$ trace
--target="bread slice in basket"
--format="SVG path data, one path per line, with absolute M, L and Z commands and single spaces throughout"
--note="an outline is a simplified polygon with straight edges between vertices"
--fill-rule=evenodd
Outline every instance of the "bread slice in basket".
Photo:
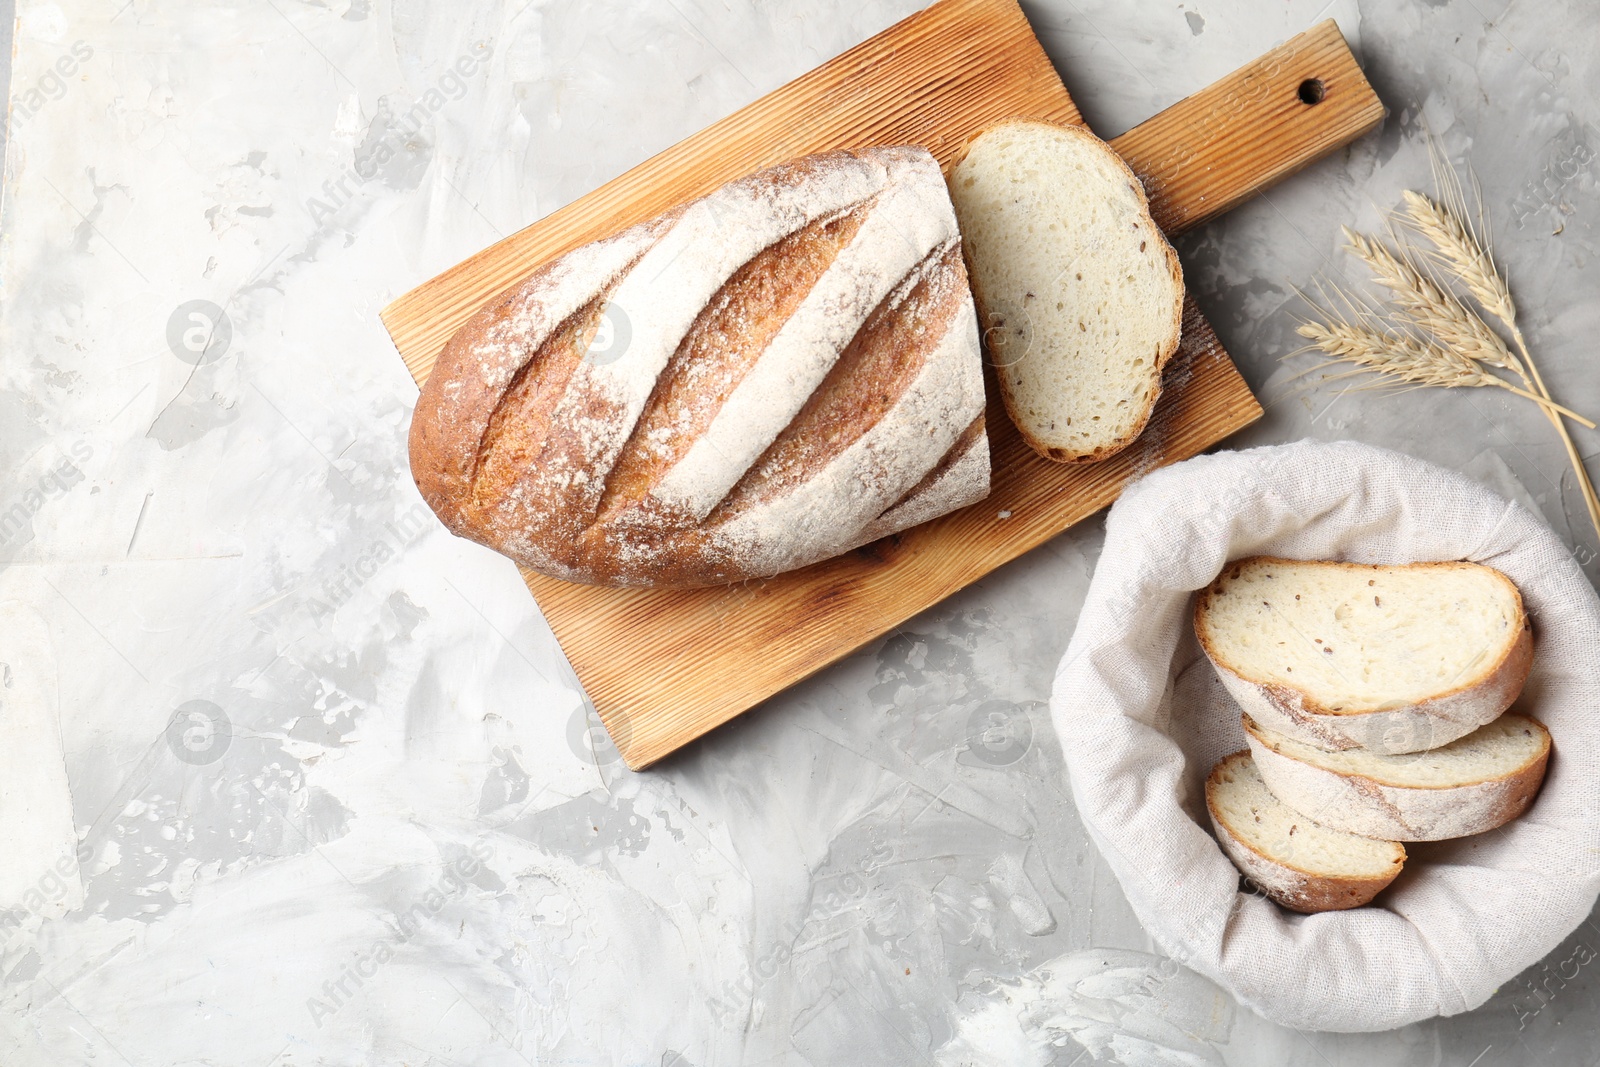
M 1205 785 L 1207 807 L 1219 844 L 1238 868 L 1271 899 L 1292 910 L 1307 913 L 1354 908 L 1368 903 L 1400 873 L 1406 859 L 1405 848 L 1396 842 L 1374 840 L 1325 827 L 1281 802 L 1266 786 L 1248 750 L 1228 755 L 1214 767 Z
M 1543 780 L 1552 746 L 1547 728 L 1532 718 L 1511 712 L 1436 750 L 1392 755 L 1361 750 L 1326 751 L 1274 732 L 1243 716 L 1243 724 L 1250 750 L 1264 783 L 1283 803 L 1325 826 L 1371 838 L 1396 841 L 1431 841 L 1472 835 L 1496 828 L 1522 814 L 1533 801 Z
M 971 141 L 951 173 L 950 185 L 986 343 L 1005 406 L 1025 440 L 1040 454 L 1063 463 L 1104 459 L 1129 445 L 1147 425 L 1161 388 L 1162 370 L 1178 348 L 1184 292 L 1180 262 L 1151 215 L 1145 190 L 1116 152 L 1084 128 L 1018 118 L 987 129 Z
M 1518 697 L 1532 664 L 1532 630 L 1516 585 L 1495 569 L 1463 561 L 1392 566 L 1293 560 L 1262 556 L 1231 562 L 1197 600 L 1193 622 L 1198 640 L 1234 700 L 1261 726 L 1306 744 L 1330 750 L 1366 749 L 1392 753 L 1420 751 L 1445 745 L 1499 716 Z

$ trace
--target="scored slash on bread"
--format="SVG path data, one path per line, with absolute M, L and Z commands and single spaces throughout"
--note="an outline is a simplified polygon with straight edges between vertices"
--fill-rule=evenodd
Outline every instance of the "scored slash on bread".
M 1195 634 L 1226 688 L 1250 717 L 1269 730 L 1322 749 L 1406 753 L 1440 747 L 1495 719 L 1517 698 L 1532 666 L 1532 629 L 1516 586 L 1497 570 L 1472 563 L 1450 562 L 1384 566 L 1255 557 L 1229 563 L 1197 600 L 1194 615 Z
M 1206 804 L 1218 842 L 1240 870 L 1271 899 L 1292 910 L 1307 913 L 1354 908 L 1367 903 L 1398 876 L 1407 857 L 1404 847 L 1394 841 L 1379 841 L 1326 827 L 1282 803 L 1268 788 L 1248 751 L 1239 751 L 1218 762 L 1205 783 Z
M 951 173 L 950 186 L 986 342 L 1006 410 L 1031 448 L 1060 463 L 1105 459 L 1129 445 L 1146 427 L 1160 392 L 1162 371 L 1179 345 L 1184 292 L 1180 261 L 1152 217 L 1141 181 L 1108 145 L 1083 128 L 1020 118 L 989 128 L 970 141 Z
M 978 330 L 949 196 L 937 161 L 921 147 L 825 152 L 759 171 L 654 219 L 560 257 L 475 315 L 448 343 L 416 406 L 410 437 L 411 468 L 423 496 L 449 529 L 553 577 L 604 585 L 710 585 L 764 577 L 820 560 L 980 499 L 989 492 L 989 454 Z
M 1267 787 L 1285 804 L 1328 827 L 1371 838 L 1398 841 L 1435 841 L 1487 832 L 1519 816 L 1531 804 L 1543 780 L 1551 749 L 1550 734 L 1537 720 L 1509 713 L 1440 748 L 1419 753 L 1387 754 L 1362 750 L 1326 751 L 1266 729 L 1245 715 L 1242 720 L 1252 756 Z

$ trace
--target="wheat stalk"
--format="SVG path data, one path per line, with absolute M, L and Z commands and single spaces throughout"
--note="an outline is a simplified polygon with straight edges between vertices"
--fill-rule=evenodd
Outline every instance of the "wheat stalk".
M 1335 310 L 1326 312 L 1329 323 L 1305 322 L 1296 331 L 1332 361 L 1375 372 L 1385 379 L 1414 386 L 1498 387 L 1537 403 L 1560 435 L 1596 533 L 1600 536 L 1600 499 L 1563 418 L 1594 429 L 1596 423 L 1554 402 L 1538 370 L 1517 320 L 1517 309 L 1504 274 L 1495 266 L 1482 199 L 1474 182 L 1477 223 L 1470 218 L 1461 182 L 1436 142 L 1429 140 L 1430 158 L 1439 195 L 1437 199 L 1409 190 L 1404 193 L 1404 209 L 1391 215 L 1388 229 L 1393 248 L 1375 238 L 1344 228 L 1348 250 L 1368 266 L 1399 316 L 1400 325 L 1385 321 L 1370 305 L 1332 283 L 1331 290 L 1348 308 L 1348 316 Z M 1512 338 L 1511 346 L 1441 278 L 1440 274 L 1460 285 L 1486 313 L 1499 321 Z M 1519 386 L 1483 369 L 1487 366 L 1509 371 L 1521 382 Z M 1431 247 L 1423 247 L 1403 235 L 1412 233 L 1426 240 Z
M 1482 198 L 1474 182 L 1474 198 L 1478 206 L 1478 222 L 1474 225 L 1467 211 L 1465 194 L 1455 168 L 1450 165 L 1437 141 L 1429 139 L 1430 162 L 1439 196 L 1437 200 L 1409 190 L 1404 193 L 1405 210 L 1399 221 L 1428 240 L 1435 249 L 1427 255 L 1457 280 L 1486 312 L 1498 319 L 1509 333 L 1521 359 L 1512 369 L 1529 389 L 1548 401 L 1551 395 L 1541 376 L 1517 319 L 1517 309 L 1504 275 L 1494 264 L 1488 223 L 1482 209 Z M 1557 412 L 1546 406 L 1544 411 L 1561 438 L 1595 529 L 1600 534 L 1600 499 L 1570 433 Z M 1578 420 L 1592 428 L 1594 423 Z
M 1449 162 L 1439 141 L 1430 136 L 1427 142 L 1431 169 L 1438 196 L 1437 200 L 1408 189 L 1403 195 L 1407 209 L 1400 217 L 1433 243 L 1437 252 L 1433 254 L 1491 315 L 1514 329 L 1516 310 L 1507 280 L 1494 264 L 1490 231 L 1474 175 L 1474 197 L 1477 207 L 1475 223 L 1468 211 L 1465 193 L 1456 170 Z
M 1476 312 L 1416 264 L 1413 247 L 1397 239 L 1398 253 L 1373 238 L 1344 227 L 1348 250 L 1369 266 L 1375 281 L 1389 291 L 1391 300 L 1413 327 L 1437 339 L 1444 350 L 1474 362 L 1512 371 L 1523 380 L 1525 388 L 1511 390 L 1536 402 L 1549 413 L 1560 413 L 1594 430 L 1595 423 L 1536 393 L 1522 362 Z
M 1415 386 L 1473 387 L 1498 387 L 1573 417 L 1579 417 L 1566 409 L 1485 371 L 1473 360 L 1436 341 L 1391 329 L 1379 329 L 1347 322 L 1335 321 L 1328 324 L 1307 322 L 1297 328 L 1297 333 L 1311 342 L 1310 347 L 1321 351 L 1330 357 L 1329 362 L 1351 364 L 1395 381 Z
M 1484 309 L 1504 323 L 1515 323 L 1516 308 L 1507 283 L 1497 270 L 1486 248 L 1478 242 L 1473 232 L 1447 204 L 1407 189 L 1403 194 L 1406 207 L 1400 221 L 1429 240 L 1436 249 L 1426 254 L 1460 281 Z
M 1444 344 L 1479 362 L 1521 373 L 1520 361 L 1510 352 L 1505 343 L 1478 314 L 1416 265 L 1411 246 L 1397 240 L 1398 253 L 1392 251 L 1377 240 L 1344 227 L 1348 251 L 1367 264 L 1377 282 L 1388 290 L 1395 305 L 1420 329 L 1435 336 Z

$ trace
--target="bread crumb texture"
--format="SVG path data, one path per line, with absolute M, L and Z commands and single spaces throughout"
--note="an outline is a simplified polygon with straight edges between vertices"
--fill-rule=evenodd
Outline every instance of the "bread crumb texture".
M 951 189 L 977 297 L 984 339 L 1010 414 L 1032 446 L 1055 459 L 1099 458 L 1131 442 L 1147 423 L 1161 387 L 1161 370 L 1178 345 L 1184 287 L 1177 258 L 1150 215 L 1146 196 L 1136 177 L 1109 147 L 1082 128 L 1021 120 L 998 125 L 975 139 L 952 173 Z
M 1196 621 L 1202 641 L 1217 660 L 1242 677 L 1260 683 L 1292 687 L 1332 713 L 1359 713 L 1412 704 L 1469 685 L 1502 660 L 1521 635 L 1525 616 L 1516 587 L 1496 570 L 1470 563 L 1376 566 L 1257 558 L 1229 564 L 1205 595 Z

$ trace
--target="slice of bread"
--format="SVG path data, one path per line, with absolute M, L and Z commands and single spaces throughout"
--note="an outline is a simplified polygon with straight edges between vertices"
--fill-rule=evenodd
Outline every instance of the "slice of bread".
M 1406 753 L 1440 747 L 1500 716 L 1520 693 L 1533 661 L 1532 631 L 1517 588 L 1505 575 L 1489 567 L 1461 562 L 1379 566 L 1255 557 L 1230 563 L 1196 601 L 1195 634 L 1226 688 L 1251 718 L 1269 730 L 1324 749 Z
M 1270 898 L 1289 909 L 1306 913 L 1347 909 L 1367 904 L 1400 873 L 1406 858 L 1405 848 L 1396 842 L 1375 840 L 1324 827 L 1279 801 L 1264 783 L 1249 751 L 1240 751 L 1219 761 L 1206 781 L 1206 803 L 1218 842 L 1237 867 Z
M 1007 411 L 1029 445 L 1048 458 L 1064 462 L 1092 461 L 1110 456 L 1130 444 L 1146 427 L 1160 390 L 1162 369 L 1178 348 L 1184 292 L 1180 262 L 1152 217 L 1141 182 L 1109 146 L 1082 127 L 1019 119 L 990 127 L 970 142 L 948 178 L 982 330 Z
M 1385 754 L 1356 749 L 1332 753 L 1267 730 L 1245 714 L 1243 723 L 1252 755 L 1266 786 L 1285 804 L 1325 826 L 1376 839 L 1400 841 L 1433 841 L 1486 832 L 1517 817 L 1531 804 L 1542 782 L 1551 750 L 1550 734 L 1541 723 L 1519 714 L 1507 714 L 1432 752 Z

